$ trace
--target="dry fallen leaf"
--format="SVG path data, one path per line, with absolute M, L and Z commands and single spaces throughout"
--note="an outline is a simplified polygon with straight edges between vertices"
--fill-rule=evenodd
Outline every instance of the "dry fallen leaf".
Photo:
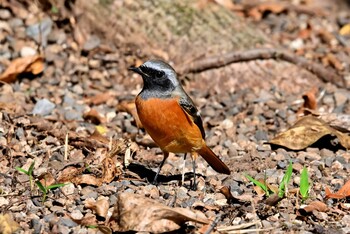
M 326 204 L 320 201 L 312 201 L 312 202 L 308 204 L 308 205 L 304 207 L 299 209 L 299 213 L 304 216 L 314 211 L 325 212 L 329 209 L 328 208 Z
M 273 194 L 270 196 L 265 200 L 265 204 L 269 205 L 270 206 L 276 206 L 279 202 L 279 201 L 283 200 L 283 197 L 278 196 L 278 194 L 276 193 L 274 194 Z
M 26 57 L 18 58 L 12 61 L 8 68 L 4 71 L 4 73 L 0 75 L 0 80 L 4 82 L 9 83 L 13 82 L 17 79 L 18 75 L 25 73 L 32 73 L 33 75 L 37 75 L 41 73 L 44 69 L 44 60 L 42 56 L 38 55 L 33 55 L 35 56 L 30 56 Z
M 67 214 L 69 218 L 73 220 L 76 223 L 82 226 L 90 226 L 97 225 L 97 221 L 96 216 L 90 213 L 88 213 L 81 219 L 76 219 L 72 218 L 69 214 Z
M 88 199 L 87 201 L 86 199 L 85 206 L 86 208 L 94 210 L 98 216 L 105 218 L 107 217 L 108 210 L 109 208 L 109 204 L 108 200 L 104 199 L 101 199 L 97 201 L 92 200 Z
M 282 146 L 294 150 L 301 150 L 315 143 L 322 138 L 328 135 L 336 137 L 339 141 L 341 146 L 347 149 L 350 149 L 350 139 L 349 135 L 345 132 L 339 131 L 332 126 L 332 127 L 322 120 L 313 116 L 305 116 L 296 122 L 291 128 L 286 131 L 279 134 L 273 139 L 268 143 L 276 146 Z
M 84 113 L 83 117 L 86 121 L 87 120 L 96 125 L 98 125 L 102 123 L 105 123 L 106 121 L 106 119 L 97 112 L 98 111 L 94 109 L 90 109 L 90 111 L 89 111 L 85 113 Z
M 238 5 L 235 5 L 232 0 L 214 0 L 216 3 L 232 11 L 244 10 L 243 9 L 243 7 Z
M 71 182 L 75 184 L 86 184 L 95 186 L 99 186 L 103 183 L 110 183 L 113 179 L 121 174 L 121 170 L 117 168 L 112 158 L 106 157 L 102 162 L 102 176 L 98 177 L 92 174 L 81 174 L 84 172 L 85 168 L 75 169 L 77 168 L 72 167 L 68 167 L 63 170 L 60 175 L 58 179 L 58 181 L 62 183 L 65 182 Z
M 160 233 L 173 231 L 179 229 L 184 222 L 191 221 L 206 224 L 210 222 L 205 216 L 204 214 L 198 211 L 193 211 L 189 209 L 181 208 L 172 208 L 162 204 L 152 199 L 140 195 L 128 193 L 122 193 L 118 195 L 118 200 L 111 218 L 113 230 L 121 232 L 128 231 L 145 232 Z
M 350 196 L 350 180 L 349 180 L 342 186 L 338 192 L 334 193 L 333 194 L 327 186 L 325 190 L 326 196 L 325 196 L 328 200 L 328 198 L 339 199 L 343 199 Z
M 273 2 L 265 2 L 267 3 L 262 3 L 252 8 L 248 11 L 248 16 L 252 17 L 255 20 L 261 20 L 265 12 L 271 12 L 275 14 L 278 14 L 286 10 L 286 8 L 285 4 L 281 3 Z
M 342 63 L 334 54 L 330 53 L 328 53 L 326 57 L 329 62 L 330 66 L 331 65 L 339 71 L 341 71 L 345 68 L 344 67 Z
M 11 234 L 16 232 L 19 228 L 20 227 L 17 222 L 15 222 L 10 214 L 0 214 L 0 233 L 5 234 Z
M 90 139 L 93 139 L 100 142 L 107 144 L 109 143 L 109 139 L 101 134 L 96 128 L 95 131 L 94 130 L 93 134 L 90 135 Z
M 98 105 L 105 103 L 111 98 L 113 97 L 112 93 L 110 92 L 103 92 L 105 93 L 101 93 L 91 97 L 89 97 L 85 99 L 85 103 L 89 104 Z
M 55 180 L 53 176 L 50 172 L 46 172 L 46 173 L 41 174 L 38 178 L 40 181 L 42 185 L 46 187 L 54 184 L 55 182 Z
M 302 114 L 306 115 L 310 113 L 310 111 L 315 111 L 317 108 L 317 98 L 316 98 L 318 91 L 318 89 L 315 85 L 314 87 L 310 89 L 307 93 L 305 93 L 302 97 L 304 101 L 302 108 L 301 106 L 297 113 L 298 116 Z
M 345 35 L 349 35 L 350 33 L 350 24 L 346 24 L 343 26 L 342 27 L 339 31 L 339 34 L 344 36 Z

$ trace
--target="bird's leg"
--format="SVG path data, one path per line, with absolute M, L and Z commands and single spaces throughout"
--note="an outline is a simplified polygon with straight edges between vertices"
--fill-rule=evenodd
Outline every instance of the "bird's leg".
M 193 181 L 192 190 L 197 190 L 196 175 L 196 160 L 198 156 L 199 155 L 195 152 L 192 152 L 191 155 L 192 160 L 193 174 Z
M 169 155 L 169 154 L 168 152 L 164 152 L 163 150 L 164 157 L 161 163 L 158 168 L 157 172 L 152 183 L 155 184 L 157 184 L 158 175 L 160 174 L 161 169 L 163 166 L 165 162 Z
M 185 169 L 186 159 L 187 153 L 185 153 L 184 156 L 183 161 L 182 176 L 182 186 L 184 186 L 185 178 Z

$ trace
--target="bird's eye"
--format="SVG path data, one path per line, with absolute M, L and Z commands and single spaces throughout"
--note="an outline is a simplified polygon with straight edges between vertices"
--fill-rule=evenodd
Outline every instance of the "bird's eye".
M 156 78 L 162 78 L 164 74 L 162 71 L 157 71 L 155 74 Z

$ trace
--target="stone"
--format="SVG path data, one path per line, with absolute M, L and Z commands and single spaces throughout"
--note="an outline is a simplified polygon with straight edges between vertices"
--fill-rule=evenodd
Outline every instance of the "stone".
M 10 18 L 11 16 L 11 12 L 9 10 L 5 9 L 0 9 L 0 19 L 1 19 L 5 20 Z
M 53 21 L 49 18 L 44 18 L 38 23 L 31 25 L 26 28 L 26 35 L 34 39 L 37 43 L 42 45 L 42 46 L 46 47 L 47 43 L 47 38 L 48 36 L 51 32 L 53 24 Z
M 84 44 L 83 46 L 83 50 L 88 51 L 92 50 L 96 48 L 100 45 L 101 41 L 99 37 L 95 35 L 91 35 Z
M 338 106 L 343 106 L 346 102 L 348 99 L 348 95 L 344 92 L 338 91 L 334 93 L 335 104 L 338 108 Z
M 51 114 L 51 113 L 55 108 L 56 105 L 47 99 L 41 99 L 36 103 L 32 112 L 34 115 L 38 115 L 45 116 Z
M 37 54 L 37 51 L 34 49 L 30 47 L 26 46 L 24 47 L 22 47 L 20 51 L 21 58 L 22 57 L 32 56 Z

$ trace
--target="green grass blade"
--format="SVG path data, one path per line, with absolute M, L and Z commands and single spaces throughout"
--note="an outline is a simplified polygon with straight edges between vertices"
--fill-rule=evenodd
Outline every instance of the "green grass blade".
M 35 161 L 33 161 L 30 166 L 28 170 L 28 175 L 33 175 L 34 165 L 35 165 Z
M 306 167 L 304 167 L 301 173 L 300 184 L 300 193 L 302 197 L 303 201 L 307 199 L 309 194 L 309 189 L 310 185 L 309 184 L 309 180 L 308 171 Z
M 282 198 L 283 196 L 284 198 L 285 192 L 286 189 L 285 189 L 289 182 L 291 178 L 292 174 L 292 162 L 290 161 L 289 165 L 285 173 L 279 186 L 279 191 L 278 196 Z
M 268 187 L 264 184 L 257 180 L 256 180 L 252 177 L 247 174 L 245 174 L 245 177 L 257 186 L 264 190 L 267 196 L 269 196 L 269 191 Z
M 59 188 L 64 186 L 68 184 L 61 183 L 59 184 L 54 184 L 46 187 L 48 191 L 49 190 Z
M 35 182 L 36 184 L 43 193 L 46 194 L 47 192 L 47 190 L 40 181 L 37 181 Z
M 15 167 L 16 170 L 27 175 L 29 175 L 29 172 L 24 169 L 20 167 Z

